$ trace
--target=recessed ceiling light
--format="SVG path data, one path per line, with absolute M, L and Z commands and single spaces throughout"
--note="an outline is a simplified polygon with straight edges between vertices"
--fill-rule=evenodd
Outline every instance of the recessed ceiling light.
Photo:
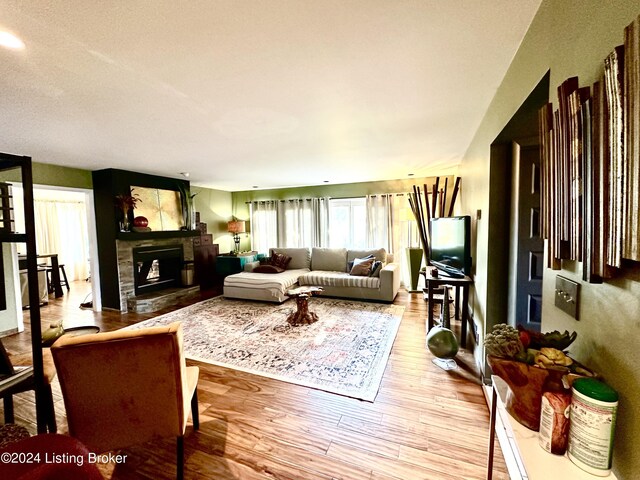
M 259 186 L 255 185 L 251 187 L 255 189 L 259 188 Z
M 414 176 L 414 174 L 413 173 L 409 173 L 408 176 Z
M 327 180 L 322 181 L 325 183 L 329 183 L 331 181 Z
M 8 32 L 4 31 L 0 31 L 0 46 L 11 49 L 18 50 L 26 48 L 24 42 L 14 35 Z

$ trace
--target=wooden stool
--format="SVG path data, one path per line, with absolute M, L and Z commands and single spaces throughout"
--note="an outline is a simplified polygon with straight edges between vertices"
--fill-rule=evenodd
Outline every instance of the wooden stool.
M 62 275 L 62 277 L 60 281 L 60 286 L 66 286 L 67 289 L 69 292 L 70 288 L 68 281 L 65 270 L 65 265 L 60 263 L 59 268 L 59 269 Z M 49 293 L 52 293 L 54 289 L 50 277 L 49 277 L 52 270 L 52 267 L 47 267 L 47 280 L 49 287 Z

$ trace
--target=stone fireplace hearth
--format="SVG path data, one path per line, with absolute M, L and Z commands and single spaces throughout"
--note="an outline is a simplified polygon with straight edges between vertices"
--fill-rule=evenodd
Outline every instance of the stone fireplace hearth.
M 120 294 L 120 311 L 124 313 L 131 311 L 143 313 L 152 312 L 187 296 L 194 295 L 199 292 L 199 287 L 181 288 L 180 272 L 182 268 L 183 261 L 193 260 L 193 243 L 191 237 L 177 237 L 173 238 L 153 238 L 137 240 L 116 239 L 119 290 Z

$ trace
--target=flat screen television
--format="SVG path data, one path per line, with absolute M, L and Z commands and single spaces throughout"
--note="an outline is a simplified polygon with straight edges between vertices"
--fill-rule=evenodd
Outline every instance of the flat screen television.
M 470 275 L 471 271 L 470 238 L 470 216 L 459 216 L 455 217 L 444 217 L 431 219 L 429 224 L 430 238 L 430 248 L 429 257 L 430 263 L 444 273 L 456 277 L 461 277 L 465 275 Z

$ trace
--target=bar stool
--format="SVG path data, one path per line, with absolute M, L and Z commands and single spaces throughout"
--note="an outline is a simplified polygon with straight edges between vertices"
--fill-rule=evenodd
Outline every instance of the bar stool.
M 60 263 L 59 268 L 61 273 L 60 286 L 65 286 L 69 292 L 70 288 L 68 281 L 65 270 L 65 265 Z M 51 281 L 50 275 L 52 270 L 52 266 L 48 266 L 46 272 L 47 270 L 47 280 L 49 287 L 49 293 L 53 292 L 54 288 Z

